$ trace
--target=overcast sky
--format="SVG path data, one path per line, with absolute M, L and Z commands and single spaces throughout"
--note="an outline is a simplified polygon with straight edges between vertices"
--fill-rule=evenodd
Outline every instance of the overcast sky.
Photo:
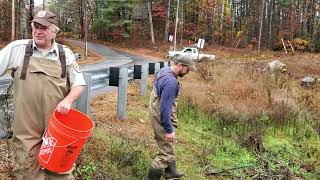
M 35 6 L 37 6 L 42 5 L 43 1 L 44 0 L 34 0 Z

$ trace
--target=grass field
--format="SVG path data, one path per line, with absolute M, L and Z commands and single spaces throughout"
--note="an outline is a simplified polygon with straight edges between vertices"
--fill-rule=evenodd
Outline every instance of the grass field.
M 320 179 L 320 165 L 319 161 L 320 153 L 319 123 L 318 116 L 320 102 L 317 93 L 319 89 L 318 85 L 308 89 L 301 87 L 297 77 L 304 73 L 302 68 L 294 66 L 287 74 L 280 77 L 278 81 L 265 84 L 265 75 L 261 70 L 264 62 L 245 63 L 235 62 L 206 62 L 198 64 L 198 72 L 192 73 L 181 80 L 181 95 L 179 99 L 178 114 L 179 121 L 177 154 L 178 158 L 178 168 L 186 172 L 186 179 Z M 128 96 L 127 119 L 123 122 L 118 121 L 115 113 L 117 93 L 105 94 L 95 99 L 92 104 L 94 118 L 98 124 L 94 134 L 81 157 L 77 170 L 78 177 L 92 179 L 143 179 L 150 164 L 156 152 L 156 148 L 150 123 L 148 119 L 148 97 L 140 97 L 139 92 L 139 82 L 129 84 Z M 150 76 L 150 85 L 153 78 Z M 295 72 L 295 68 L 300 70 Z

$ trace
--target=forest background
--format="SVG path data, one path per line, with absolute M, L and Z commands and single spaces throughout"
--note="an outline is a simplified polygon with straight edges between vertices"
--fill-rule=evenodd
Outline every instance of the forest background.
M 28 23 L 37 9 L 50 8 L 58 14 L 61 29 L 67 36 L 81 38 L 85 36 L 85 27 L 88 27 L 88 38 L 101 40 L 114 41 L 143 46 L 153 43 L 162 42 L 168 42 L 169 35 L 175 35 L 175 25 L 177 21 L 177 42 L 183 44 L 183 41 L 194 43 L 199 38 L 204 38 L 209 45 L 215 45 L 244 48 L 283 50 L 282 38 L 286 46 L 289 39 L 296 50 L 319 52 L 320 41 L 319 37 L 320 13 L 320 0 L 179 0 L 83 0 L 60 0 L 44 1 L 44 6 L 34 7 L 34 0 L 16 0 L 14 9 L 16 14 L 15 29 L 15 38 L 26 38 L 30 29 Z M 9 42 L 11 33 L 12 15 L 12 1 L 1 0 L 0 5 L 0 40 Z
M 308 74 L 319 80 L 320 68 L 319 60 L 320 42 L 320 0 L 133 0 L 58 0 L 44 1 L 43 5 L 36 7 L 33 0 L 0 0 L 0 47 L 4 46 L 14 39 L 31 38 L 29 23 L 35 11 L 48 8 L 58 14 L 60 31 L 58 40 L 67 42 L 67 38 L 84 39 L 135 52 L 141 52 L 164 59 L 165 50 L 171 49 L 175 43 L 168 40 L 170 35 L 175 36 L 177 48 L 194 44 L 200 38 L 207 40 L 204 51 L 217 55 L 216 61 L 196 63 L 199 71 L 181 79 L 182 91 L 179 101 L 178 114 L 181 125 L 177 132 L 179 145 L 177 146 L 178 168 L 187 172 L 186 179 L 320 179 L 320 101 L 319 96 L 320 86 L 318 82 L 308 88 L 302 87 L 299 80 Z M 127 118 L 123 123 L 116 118 L 116 93 L 109 93 L 96 97 L 91 104 L 92 116 L 96 124 L 95 130 L 77 163 L 74 173 L 77 179 L 143 179 L 156 152 L 156 148 L 148 118 L 148 104 L 149 96 L 143 97 L 139 96 L 139 82 L 129 83 Z M 287 64 L 288 73 L 271 83 L 266 83 L 266 77 L 262 70 L 267 62 L 278 59 Z M 1 158 L 0 179 L 8 179 L 13 163 L 7 158 L 11 155 L 9 149 Z M 289 51 L 293 48 L 295 52 L 284 53 L 284 46 Z M 150 76 L 149 89 L 152 82 Z M 76 49 L 70 44 L 71 49 Z

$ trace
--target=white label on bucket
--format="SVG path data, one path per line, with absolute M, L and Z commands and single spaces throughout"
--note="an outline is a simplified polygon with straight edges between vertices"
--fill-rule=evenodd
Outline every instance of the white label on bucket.
M 57 141 L 54 137 L 48 137 L 46 138 L 42 138 L 43 142 L 43 148 L 49 148 L 55 146 L 55 145 Z
M 39 155 L 42 160 L 46 163 L 48 164 L 49 161 L 53 152 L 54 148 L 57 143 L 57 139 L 53 137 L 43 137 L 42 140 L 43 140 L 42 145 L 40 149 Z M 48 133 L 45 135 L 47 136 L 50 134 Z
M 42 138 L 43 140 L 42 146 L 40 151 L 40 155 L 42 155 L 51 154 L 55 145 L 56 145 L 57 141 L 54 137 L 49 137 L 45 138 Z

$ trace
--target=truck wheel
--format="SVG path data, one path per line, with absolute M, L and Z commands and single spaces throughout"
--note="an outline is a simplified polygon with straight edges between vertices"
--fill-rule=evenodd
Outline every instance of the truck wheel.
M 207 61 L 210 59 L 208 57 L 204 57 L 198 60 L 200 61 L 197 62 L 202 62 Z
M 172 59 L 175 60 L 179 58 L 181 56 L 179 54 L 175 54 Z

